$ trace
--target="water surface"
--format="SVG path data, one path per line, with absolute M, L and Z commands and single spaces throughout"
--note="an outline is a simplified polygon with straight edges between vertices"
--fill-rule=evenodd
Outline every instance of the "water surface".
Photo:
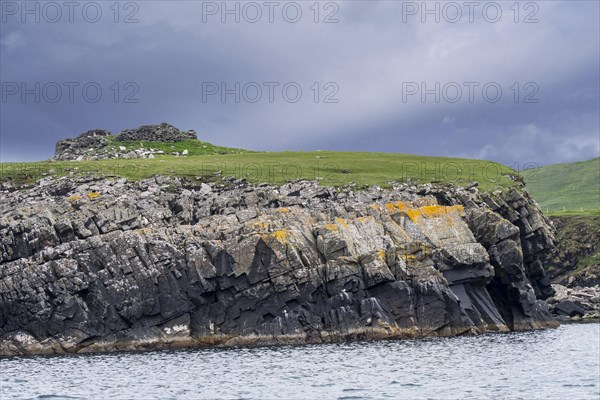
M 16 358 L 0 360 L 0 399 L 208 399 L 317 399 L 459 399 L 600 399 L 600 324 L 570 324 L 554 330 L 448 338 L 290 347 L 272 347 L 159 352 Z

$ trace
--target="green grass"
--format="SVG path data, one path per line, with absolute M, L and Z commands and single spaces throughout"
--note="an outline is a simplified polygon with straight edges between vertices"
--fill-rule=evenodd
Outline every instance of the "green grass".
M 119 145 L 125 147 L 126 151 L 130 151 L 142 148 L 147 149 L 152 149 L 165 152 L 165 154 L 169 155 L 174 152 L 182 153 L 184 150 L 188 150 L 190 156 L 201 155 L 236 154 L 251 152 L 247 150 L 218 146 L 205 142 L 199 140 L 189 139 L 171 143 L 165 142 L 139 141 L 116 141 L 113 136 L 109 136 L 109 146 L 119 152 L 125 152 L 119 149 Z
M 584 213 L 593 210 L 600 210 L 600 157 L 586 161 L 562 164 L 555 164 L 525 171 L 521 173 L 525 180 L 528 191 L 532 194 L 543 210 L 550 213 L 566 211 Z
M 546 216 L 555 217 L 581 216 L 586 217 L 600 217 L 600 209 L 595 210 L 578 210 L 556 211 L 549 211 L 544 213 Z
M 481 190 L 488 191 L 507 188 L 518 184 L 509 177 L 516 175 L 515 171 L 499 163 L 469 159 L 420 156 L 404 154 L 318 151 L 310 152 L 249 152 L 215 146 L 209 149 L 216 152 L 223 151 L 230 154 L 205 154 L 209 147 L 193 146 L 187 141 L 178 144 L 162 143 L 144 143 L 149 147 L 179 151 L 186 147 L 192 155 L 184 157 L 159 156 L 154 159 L 124 159 L 76 162 L 72 161 L 60 162 L 47 161 L 28 163 L 0 163 L 0 177 L 17 182 L 31 182 L 45 175 L 80 175 L 119 176 L 134 179 L 142 179 L 158 175 L 167 175 L 185 177 L 214 177 L 218 170 L 221 175 L 247 179 L 252 182 L 263 182 L 279 184 L 298 178 L 317 180 L 328 186 L 342 186 L 351 182 L 361 185 L 374 185 L 389 186 L 390 181 L 402 182 L 409 178 L 415 183 L 446 182 L 458 186 L 464 186 L 474 181 L 479 182 Z

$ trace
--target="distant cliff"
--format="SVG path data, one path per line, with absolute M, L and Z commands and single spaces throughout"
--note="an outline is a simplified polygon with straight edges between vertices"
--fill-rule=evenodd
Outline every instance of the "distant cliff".
M 302 180 L 277 187 L 224 179 L 223 183 L 203 183 L 172 178 L 159 177 L 143 181 L 48 178 L 25 190 L 5 190 L 0 197 L 0 355 L 153 349 L 190 346 L 329 342 L 333 341 L 428 336 L 544 328 L 558 325 L 548 314 L 545 299 L 553 293 L 541 263 L 556 243 L 551 226 L 522 188 L 491 195 L 480 194 L 475 187 L 460 189 L 443 186 L 401 184 L 389 189 L 354 190 L 351 186 L 335 190 Z

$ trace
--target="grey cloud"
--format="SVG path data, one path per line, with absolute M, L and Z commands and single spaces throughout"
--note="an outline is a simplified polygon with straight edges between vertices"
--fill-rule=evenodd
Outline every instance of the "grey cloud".
M 417 18 L 402 22 L 402 2 L 339 2 L 338 24 L 313 23 L 308 3 L 302 3 L 305 14 L 297 25 L 276 18 L 276 23 L 221 23 L 217 17 L 202 23 L 202 2 L 156 2 L 139 2 L 138 24 L 123 24 L 104 19 L 98 23 L 23 24 L 13 19 L 1 24 L 1 53 L 2 81 L 50 82 L 57 81 L 99 82 L 105 93 L 100 103 L 9 101 L 1 104 L 1 161 L 42 159 L 51 156 L 55 140 L 94 128 L 117 130 L 166 120 L 184 129 L 196 129 L 203 139 L 225 145 L 271 150 L 328 148 L 489 158 L 509 164 L 527 158 L 542 163 L 568 161 L 598 156 L 598 144 L 599 43 L 598 2 L 539 2 L 538 24 L 515 24 L 509 14 L 496 24 L 485 22 L 480 15 L 474 23 L 421 23 Z M 461 101 L 455 104 L 417 101 L 416 96 L 403 103 L 402 92 L 404 82 L 470 82 L 497 82 L 503 87 L 503 101 L 492 105 L 479 98 L 475 102 Z M 304 95 L 297 104 L 286 103 L 279 95 L 275 103 L 220 102 L 216 95 L 202 102 L 202 81 L 224 82 L 299 82 Z M 511 84 L 531 82 L 539 85 L 538 104 L 509 102 Z M 134 82 L 139 86 L 138 104 L 113 103 L 109 86 Z M 333 82 L 339 86 L 338 103 L 313 103 L 311 84 Z

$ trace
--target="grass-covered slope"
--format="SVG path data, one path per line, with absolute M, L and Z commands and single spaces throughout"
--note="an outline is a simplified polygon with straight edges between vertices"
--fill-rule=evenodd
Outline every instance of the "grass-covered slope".
M 568 211 L 589 213 L 591 211 L 600 209 L 600 158 L 596 158 L 587 161 L 561 164 L 555 164 L 521 172 L 529 191 L 540 205 L 545 212 L 554 213 Z
M 120 148 L 125 146 L 126 151 L 136 150 L 141 148 L 152 149 L 159 151 L 163 151 L 168 155 L 174 152 L 182 152 L 187 149 L 190 156 L 200 155 L 238 154 L 251 151 L 235 148 L 217 146 L 207 142 L 193 139 L 188 139 L 175 142 L 141 141 L 119 141 L 112 137 L 106 137 L 109 141 L 109 146 L 116 151 L 124 152 Z
M 550 165 L 521 172 L 528 189 L 545 213 L 550 216 L 557 231 L 558 245 L 555 253 L 546 266 L 553 282 L 574 286 L 586 286 L 600 283 L 600 248 L 598 232 L 600 228 L 600 157 L 591 160 L 580 162 Z
M 144 143 L 144 147 L 167 150 L 169 154 L 151 159 L 121 159 L 90 161 L 47 161 L 31 163 L 10 163 L 0 164 L 2 178 L 14 181 L 33 181 L 46 175 L 70 175 L 93 174 L 105 176 L 120 176 L 135 179 L 141 179 L 157 175 L 166 175 L 188 177 L 199 177 L 230 176 L 247 179 L 252 182 L 264 182 L 276 184 L 300 178 L 320 181 L 323 185 L 340 186 L 352 182 L 362 185 L 389 185 L 389 181 L 404 181 L 410 178 L 414 183 L 447 182 L 462 187 L 474 181 L 479 182 L 481 190 L 489 191 L 510 187 L 517 183 L 511 178 L 516 175 L 515 171 L 499 163 L 468 159 L 420 156 L 403 154 L 317 151 L 311 152 L 249 152 L 238 149 L 221 148 L 198 141 L 174 143 Z M 170 156 L 171 151 L 181 151 L 188 148 L 190 155 L 183 157 Z M 114 144 L 127 147 L 128 143 L 119 142 Z M 136 142 L 129 145 L 138 147 L 140 143 Z

